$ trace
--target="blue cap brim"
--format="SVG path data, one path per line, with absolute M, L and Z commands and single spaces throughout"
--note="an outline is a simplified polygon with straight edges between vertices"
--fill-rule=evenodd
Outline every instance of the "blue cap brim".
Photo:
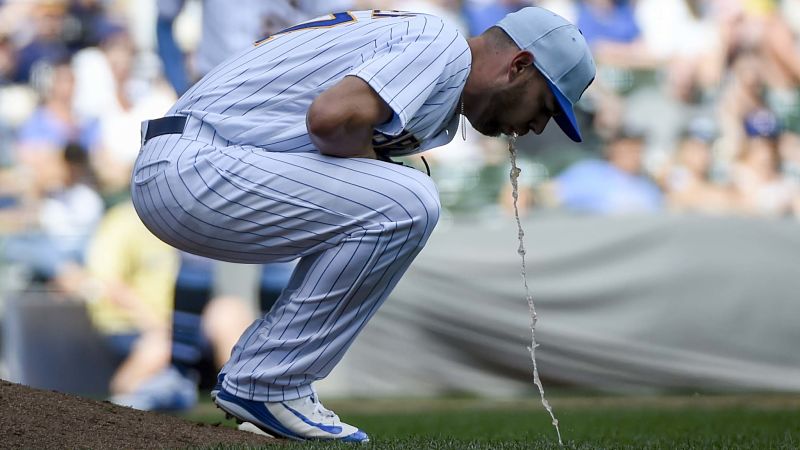
M 578 127 L 572 104 L 566 96 L 548 79 L 546 79 L 552 93 L 553 93 L 558 105 L 561 109 L 561 113 L 556 115 L 554 119 L 561 129 L 569 138 L 575 142 L 582 142 L 582 138 Z

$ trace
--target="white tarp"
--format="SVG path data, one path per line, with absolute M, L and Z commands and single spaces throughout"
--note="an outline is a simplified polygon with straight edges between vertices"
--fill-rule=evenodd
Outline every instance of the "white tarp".
M 539 216 L 522 221 L 526 232 L 529 280 L 539 316 L 537 330 L 539 371 L 550 385 L 569 385 L 628 392 L 686 390 L 707 392 L 748 390 L 800 392 L 800 224 L 794 221 L 668 216 L 605 217 Z M 491 223 L 442 224 L 396 289 L 328 380 L 319 384 L 320 391 L 340 395 L 420 395 L 455 392 L 485 395 L 512 395 L 532 390 L 529 314 L 524 296 L 513 218 L 499 218 Z

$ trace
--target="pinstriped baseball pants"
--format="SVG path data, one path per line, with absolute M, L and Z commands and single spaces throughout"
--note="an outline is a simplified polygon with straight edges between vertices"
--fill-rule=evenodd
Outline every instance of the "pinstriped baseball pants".
M 183 134 L 163 135 L 146 141 L 137 160 L 132 181 L 133 202 L 142 221 L 160 239 L 181 250 L 220 260 L 244 263 L 278 262 L 300 258 L 290 282 L 270 312 L 252 324 L 239 339 L 223 372 L 227 373 L 223 388 L 235 395 L 257 401 L 284 401 L 311 395 L 311 383 L 327 376 L 424 246 L 438 219 L 440 208 L 437 191 L 430 178 L 415 169 L 369 159 L 337 158 L 309 153 L 276 153 L 255 147 L 229 145 L 197 121 L 190 121 Z

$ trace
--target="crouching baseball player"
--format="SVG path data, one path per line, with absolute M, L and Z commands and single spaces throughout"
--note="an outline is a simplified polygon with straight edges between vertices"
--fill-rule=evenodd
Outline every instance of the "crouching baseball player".
M 436 16 L 401 12 L 363 11 L 337 13 L 297 25 L 266 38 L 219 65 L 181 97 L 166 117 L 142 123 L 143 144 L 132 179 L 133 200 L 141 219 L 156 236 L 179 249 L 212 258 L 239 263 L 262 263 L 300 259 L 288 285 L 268 315 L 254 322 L 239 339 L 212 395 L 222 410 L 273 435 L 299 440 L 324 439 L 365 442 L 369 436 L 322 406 L 311 383 L 328 375 L 422 249 L 436 224 L 441 209 L 435 186 L 423 172 L 390 162 L 390 157 L 416 153 L 447 143 L 454 137 L 461 113 L 484 135 L 540 133 L 552 117 L 572 140 L 581 140 L 572 108 L 594 77 L 595 67 L 585 40 L 574 26 L 546 9 L 530 7 L 508 15 L 484 34 L 467 40 Z

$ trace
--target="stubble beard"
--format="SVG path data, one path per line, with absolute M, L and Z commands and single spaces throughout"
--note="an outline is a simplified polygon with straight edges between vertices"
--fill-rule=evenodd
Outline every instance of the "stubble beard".
M 510 107 L 521 98 L 522 93 L 522 89 L 508 89 L 498 93 L 490 99 L 482 115 L 482 120 L 472 126 L 483 135 L 493 137 L 499 137 L 503 132 L 503 125 L 501 121 Z

